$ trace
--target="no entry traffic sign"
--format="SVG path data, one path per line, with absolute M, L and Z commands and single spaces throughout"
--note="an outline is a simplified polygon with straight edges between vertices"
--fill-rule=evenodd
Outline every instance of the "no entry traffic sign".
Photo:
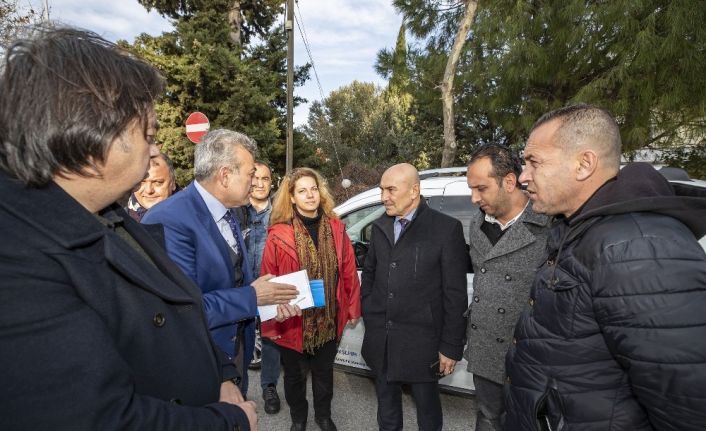
M 195 112 L 190 114 L 186 121 L 186 134 L 188 139 L 192 142 L 196 144 L 200 143 L 204 135 L 208 132 L 210 125 L 208 118 L 204 114 L 200 112 Z

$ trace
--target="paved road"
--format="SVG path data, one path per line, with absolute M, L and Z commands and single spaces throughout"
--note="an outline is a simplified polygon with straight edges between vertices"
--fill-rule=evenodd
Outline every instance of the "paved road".
M 334 375 L 334 396 L 332 406 L 332 417 L 340 431 L 372 431 L 377 430 L 375 393 L 372 379 L 335 370 Z M 455 431 L 472 431 L 475 420 L 475 403 L 473 398 L 464 397 L 442 393 L 442 403 L 444 414 L 444 430 Z M 249 371 L 250 384 L 249 397 L 258 403 L 259 431 L 288 431 L 290 426 L 289 410 L 284 399 L 284 393 L 281 378 L 278 387 L 278 392 L 282 402 L 282 409 L 277 415 L 268 415 L 264 411 L 259 382 L 260 375 L 259 371 Z M 416 413 L 411 395 L 405 393 L 403 397 L 404 419 L 404 429 L 409 430 L 417 430 Z M 311 388 L 311 378 L 308 382 L 309 416 L 307 430 L 319 431 L 314 421 Z

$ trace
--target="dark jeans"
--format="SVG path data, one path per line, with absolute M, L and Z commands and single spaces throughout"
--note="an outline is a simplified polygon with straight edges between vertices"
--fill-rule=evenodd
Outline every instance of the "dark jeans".
M 307 374 L 311 370 L 315 418 L 319 419 L 330 418 L 331 414 L 331 403 L 333 395 L 333 364 L 337 351 L 337 343 L 333 340 L 326 343 L 316 350 L 314 355 L 299 352 L 279 346 L 280 355 L 284 373 L 284 382 L 285 398 L 290 408 L 290 414 L 293 422 L 305 423 L 308 415 L 308 403 L 306 397 L 306 390 Z
M 378 404 L 377 418 L 380 431 L 397 431 L 403 429 L 402 401 L 402 382 L 388 382 L 385 375 L 380 375 L 375 377 L 375 385 Z M 443 423 L 443 418 L 438 385 L 436 381 L 426 383 L 409 383 L 415 403 L 417 412 L 417 419 L 419 430 L 426 431 L 441 431 Z
M 501 431 L 505 411 L 504 406 L 503 385 L 473 374 L 473 379 L 476 393 L 477 413 L 475 431 Z
M 270 384 L 276 386 L 279 378 L 281 364 L 280 363 L 280 355 L 279 350 L 275 344 L 270 340 L 266 338 L 262 338 L 261 361 L 261 386 L 263 390 Z

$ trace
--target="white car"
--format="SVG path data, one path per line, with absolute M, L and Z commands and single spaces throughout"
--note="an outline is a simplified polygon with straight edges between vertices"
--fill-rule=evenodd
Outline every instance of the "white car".
M 454 217 L 462 221 L 465 238 L 468 244 L 468 228 L 472 205 L 470 197 L 471 193 L 466 181 L 466 167 L 429 170 L 420 172 L 421 186 L 421 193 L 429 206 Z M 384 213 L 384 207 L 380 200 L 380 188 L 374 188 L 357 195 L 335 208 L 335 212 L 339 215 L 346 225 L 347 232 L 353 244 L 359 264 L 366 251 L 372 230 L 372 222 Z M 360 354 L 364 331 L 364 323 L 361 319 L 356 326 L 345 328 L 335 361 L 336 367 L 353 373 L 369 374 L 370 370 Z M 466 361 L 462 360 L 455 368 L 454 373 L 440 380 L 441 388 L 449 393 L 471 394 L 475 392 L 471 373 L 466 372 Z M 695 187 L 702 190 L 706 196 L 706 181 L 690 180 L 684 171 L 672 168 L 666 168 L 659 171 L 676 186 Z M 467 290 L 469 298 L 473 295 L 473 274 L 467 274 Z M 700 243 L 706 251 L 706 236 L 700 239 Z

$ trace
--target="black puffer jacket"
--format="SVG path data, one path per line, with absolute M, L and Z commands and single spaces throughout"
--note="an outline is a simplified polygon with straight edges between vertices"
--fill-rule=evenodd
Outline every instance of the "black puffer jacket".
M 624 168 L 617 178 L 608 182 L 570 219 L 557 221 L 550 233 L 547 258 L 538 270 L 531 292 L 531 298 L 516 327 L 512 346 L 506 358 L 507 382 L 505 388 L 507 416 L 504 429 L 522 431 L 546 429 L 572 431 L 706 430 L 706 256 L 696 240 L 706 233 L 706 199 L 692 192 L 690 197 L 677 196 L 668 182 L 649 165 L 633 164 Z M 551 428 L 540 428 L 539 421 L 551 423 Z

